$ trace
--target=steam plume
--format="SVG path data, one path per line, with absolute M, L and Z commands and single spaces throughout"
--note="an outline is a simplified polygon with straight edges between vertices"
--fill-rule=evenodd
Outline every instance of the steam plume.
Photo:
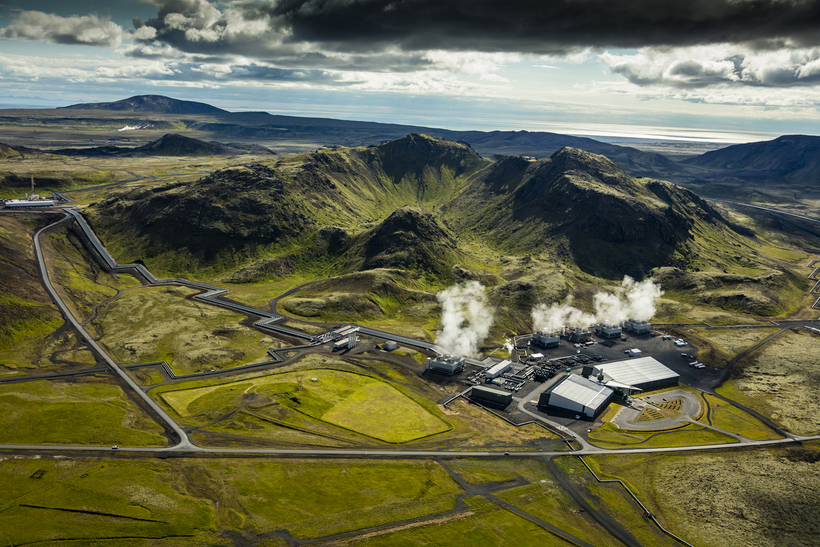
M 648 321 L 656 314 L 655 300 L 663 294 L 660 286 L 656 284 L 650 279 L 640 282 L 635 282 L 630 276 L 625 276 L 619 289 L 614 293 L 598 292 L 593 299 L 593 303 L 596 310 L 596 318 L 597 322 L 613 324 L 619 323 L 627 319 L 631 319 Z
M 560 330 L 563 326 L 576 326 L 589 327 L 596 323 L 619 324 L 628 319 L 649 321 L 656 313 L 655 300 L 663 294 L 661 287 L 650 279 L 637 283 L 630 276 L 625 276 L 620 287 L 614 292 L 598 292 L 593 298 L 595 316 L 572 306 L 571 295 L 565 303 L 549 305 L 542 304 L 535 307 L 532 313 L 534 330 L 538 331 L 553 332 Z
M 571 294 L 565 303 L 553 304 L 549 306 L 541 304 L 534 308 L 532 314 L 534 327 L 536 331 L 542 331 L 550 333 L 560 330 L 564 326 L 570 325 L 575 326 L 589 326 L 595 323 L 595 317 L 571 305 L 572 299 Z
M 493 316 L 492 311 L 486 302 L 484 291 L 485 287 L 477 281 L 470 281 L 460 285 L 456 285 L 439 293 L 437 297 L 442 306 L 442 330 L 438 331 L 436 343 L 447 352 L 454 355 L 478 355 L 478 344 L 486 338 L 493 323 Z

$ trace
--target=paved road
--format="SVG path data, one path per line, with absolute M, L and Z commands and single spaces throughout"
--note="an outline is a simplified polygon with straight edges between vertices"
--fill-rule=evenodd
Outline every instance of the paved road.
M 213 455 L 223 457 L 256 455 L 305 457 L 390 458 L 433 458 L 437 457 L 450 458 L 458 457 L 491 458 L 525 458 L 576 455 L 639 454 L 672 453 L 784 445 L 808 441 L 820 440 L 820 435 L 761 441 L 750 441 L 746 443 L 730 443 L 681 447 L 668 447 L 607 449 L 590 446 L 570 452 L 564 451 L 499 451 L 415 450 L 319 449 L 212 448 L 204 448 L 193 445 L 187 446 L 178 445 L 171 447 L 121 447 L 116 451 L 103 446 L 53 445 L 26 445 L 0 444 L 0 450 L 27 452 L 99 452 L 137 454 L 153 456 L 165 454 L 186 455 Z
M 713 197 L 704 196 L 700 196 L 702 199 L 727 203 L 756 209 L 791 217 L 816 223 L 820 223 L 820 219 L 804 215 L 784 211 L 777 209 L 755 205 L 731 200 Z
M 61 220 L 37 231 L 33 238 L 36 258 L 44 286 L 51 297 L 60 309 L 62 314 L 95 353 L 99 355 L 112 370 L 131 388 L 134 394 L 138 397 L 160 418 L 167 429 L 179 438 L 179 443 L 174 447 L 183 450 L 195 450 L 199 448 L 190 442 L 186 434 L 178 425 L 157 403 L 141 390 L 134 380 L 119 366 L 114 361 L 82 326 L 68 308 L 51 283 L 40 243 L 40 236 L 44 231 L 68 220 L 71 217 L 67 216 Z

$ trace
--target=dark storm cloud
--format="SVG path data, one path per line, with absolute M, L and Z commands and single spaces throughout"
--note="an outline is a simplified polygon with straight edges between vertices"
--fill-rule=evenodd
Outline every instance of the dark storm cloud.
M 776 48 L 788 43 L 791 47 L 820 44 L 820 0 L 575 0 L 445 0 L 288 0 L 235 3 L 220 11 L 204 0 L 156 0 L 158 16 L 146 21 L 135 19 L 135 28 L 144 30 L 144 38 L 138 31 L 136 38 L 146 43 L 158 39 L 184 52 L 253 55 L 276 54 L 274 45 L 323 44 L 339 52 L 370 52 L 392 46 L 405 51 L 443 50 L 561 54 L 589 47 L 684 46 L 713 43 L 747 43 L 753 48 Z
M 249 2 L 238 6 L 248 19 L 270 16 L 282 28 L 291 29 L 293 41 L 330 42 L 356 49 L 381 44 L 396 44 L 407 50 L 437 49 L 534 53 L 555 53 L 574 48 L 601 47 L 685 46 L 699 44 L 748 42 L 762 48 L 787 41 L 796 46 L 820 44 L 820 0 L 505 0 L 290 0 L 281 0 L 273 3 Z

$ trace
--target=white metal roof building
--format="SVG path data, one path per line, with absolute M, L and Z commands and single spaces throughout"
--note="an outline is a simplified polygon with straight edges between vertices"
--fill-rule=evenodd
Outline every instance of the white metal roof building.
M 679 375 L 650 356 L 627 360 L 596 365 L 594 371 L 596 376 L 602 373 L 605 381 L 613 381 L 619 384 L 626 385 L 646 391 L 677 384 L 679 379 Z
M 492 379 L 496 378 L 511 369 L 511 361 L 507 360 L 504 360 L 488 368 L 485 373 L 487 379 Z
M 613 390 L 596 382 L 576 375 L 570 374 L 552 389 L 541 394 L 538 406 L 548 406 L 567 410 L 581 414 L 588 417 L 593 418 L 605 409 L 614 394 Z

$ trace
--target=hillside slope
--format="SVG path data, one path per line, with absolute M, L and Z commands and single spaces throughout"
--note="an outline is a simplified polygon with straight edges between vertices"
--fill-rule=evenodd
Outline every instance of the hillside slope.
M 349 237 L 373 228 L 403 206 L 412 205 L 432 209 L 448 201 L 462 191 L 470 175 L 490 164 L 466 145 L 420 135 L 410 135 L 380 146 L 355 149 L 324 149 L 300 159 L 282 162 L 273 167 L 259 165 L 221 170 L 192 184 L 174 183 L 144 189 L 126 190 L 89 207 L 85 213 L 98 230 L 129 257 L 147 259 L 177 253 L 177 267 L 206 266 L 223 263 L 240 264 L 249 258 L 281 249 L 298 242 L 299 254 L 325 253 L 338 254 L 344 251 L 341 244 L 358 245 L 362 240 Z M 373 262 L 380 253 L 367 250 L 360 260 Z M 430 227 L 422 215 L 418 228 L 425 234 Z M 395 260 L 383 260 L 379 263 L 395 265 Z M 385 237 L 377 230 L 372 235 L 378 239 Z
M 755 175 L 758 180 L 767 174 L 772 177 L 781 178 L 789 182 L 800 183 L 812 183 L 820 178 L 820 136 L 788 135 L 769 141 L 735 145 L 706 153 L 700 156 L 686 160 L 687 164 L 716 169 L 739 171 L 738 177 Z M 749 173 L 756 171 L 763 173 Z
M 732 230 L 721 216 L 693 193 L 667 182 L 635 179 L 626 174 L 607 158 L 572 148 L 564 148 L 545 160 L 530 162 L 518 157 L 505 157 L 473 179 L 469 187 L 448 206 L 445 219 L 458 231 L 481 235 L 506 253 L 537 253 L 547 251 L 596 275 L 616 277 L 625 274 L 641 277 L 656 267 L 666 265 L 686 266 L 687 249 L 693 242 L 693 230 L 698 223 L 705 223 L 719 230 Z

